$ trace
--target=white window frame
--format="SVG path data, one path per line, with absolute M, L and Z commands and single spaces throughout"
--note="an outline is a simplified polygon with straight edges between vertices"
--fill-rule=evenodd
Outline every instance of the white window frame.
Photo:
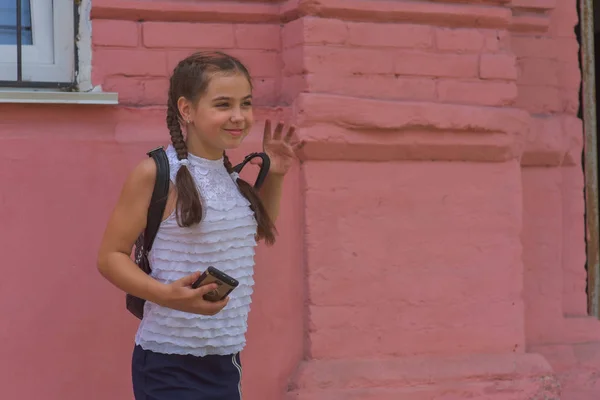
M 22 80 L 33 82 L 68 83 L 73 82 L 75 77 L 74 10 L 73 0 L 30 0 L 33 45 L 22 45 Z M 16 45 L 0 45 L 0 81 L 17 81 L 17 53 Z
M 111 105 L 118 105 L 118 93 L 102 91 L 101 86 L 93 86 L 92 81 L 92 49 L 91 0 L 31 0 L 32 12 L 32 19 L 43 15 L 43 3 L 53 4 L 52 17 L 46 17 L 46 26 L 52 26 L 52 30 L 45 30 L 53 33 L 52 40 L 48 42 L 54 46 L 47 46 L 53 50 L 51 63 L 34 63 L 31 71 L 23 68 L 23 79 L 36 78 L 30 82 L 38 82 L 45 77 L 46 82 L 67 84 L 68 91 L 61 90 L 62 85 L 52 85 L 52 88 L 43 88 L 37 85 L 14 87 L 0 87 L 0 103 L 66 104 Z M 0 81 L 12 76 L 16 82 L 16 46 L 11 46 L 14 57 L 14 62 L 11 66 L 14 75 L 8 75 L 2 76 L 2 61 L 6 60 L 0 50 Z M 74 15 L 75 11 L 74 4 L 78 7 L 77 37 L 75 37 Z M 38 32 L 44 29 L 44 22 L 38 22 Z M 34 56 L 23 54 L 24 60 L 31 60 Z M 39 52 L 36 56 L 43 61 L 43 54 Z

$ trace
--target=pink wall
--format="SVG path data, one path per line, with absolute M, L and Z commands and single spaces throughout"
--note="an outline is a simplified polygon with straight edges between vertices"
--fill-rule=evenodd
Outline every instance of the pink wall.
M 119 92 L 121 106 L 76 106 L 4 105 L 0 108 L 0 139 L 5 157 L 0 157 L 2 242 L 6 275 L 0 291 L 0 312 L 8 317 L 1 332 L 0 394 L 7 399 L 111 399 L 131 398 L 129 367 L 136 321 L 124 311 L 122 294 L 107 284 L 95 270 L 96 251 L 106 219 L 128 170 L 151 148 L 168 141 L 163 108 L 169 71 L 180 58 L 199 48 L 219 48 L 239 56 L 254 73 L 258 117 L 285 117 L 297 123 L 306 142 L 302 163 L 287 178 L 279 243 L 272 249 L 260 248 L 257 260 L 257 290 L 250 321 L 249 345 L 243 356 L 245 399 L 374 400 L 542 399 L 591 400 L 600 396 L 600 323 L 586 315 L 583 177 L 581 169 L 582 125 L 577 117 L 579 76 L 575 0 L 544 2 L 532 0 L 468 4 L 353 0 L 220 2 L 198 2 L 93 0 L 93 80 L 105 90 Z M 235 157 L 260 147 L 260 125 Z

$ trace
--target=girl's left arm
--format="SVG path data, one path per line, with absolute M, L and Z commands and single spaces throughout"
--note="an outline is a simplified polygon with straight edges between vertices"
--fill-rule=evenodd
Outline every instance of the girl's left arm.
M 271 132 L 271 121 L 267 120 L 265 124 L 263 140 L 263 149 L 270 159 L 270 169 L 263 185 L 260 190 L 259 194 L 269 216 L 274 224 L 279 215 L 281 199 L 282 197 L 284 176 L 289 170 L 296 158 L 296 152 L 303 146 L 303 142 L 297 140 L 294 126 L 289 127 L 285 135 L 283 134 L 284 128 L 284 122 L 279 122 L 273 132 Z
M 269 173 L 266 178 L 260 190 L 259 194 L 263 204 L 272 222 L 275 223 L 279 215 L 281 202 L 283 191 L 283 185 L 284 175 Z

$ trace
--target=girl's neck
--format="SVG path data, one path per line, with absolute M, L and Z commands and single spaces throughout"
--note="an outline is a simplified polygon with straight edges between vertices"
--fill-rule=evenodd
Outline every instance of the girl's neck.
M 198 139 L 194 140 L 196 135 L 189 135 L 186 141 L 186 145 L 188 150 L 188 153 L 200 158 L 211 160 L 220 160 L 223 156 L 223 150 L 208 146 L 207 146 Z

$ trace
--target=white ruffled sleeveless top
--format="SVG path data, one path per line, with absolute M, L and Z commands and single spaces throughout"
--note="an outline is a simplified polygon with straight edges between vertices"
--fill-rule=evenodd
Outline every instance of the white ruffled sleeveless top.
M 203 214 L 200 224 L 187 228 L 178 226 L 174 211 L 161 225 L 149 256 L 152 272 L 151 276 L 164 283 L 170 283 L 196 271 L 203 271 L 210 266 L 220 269 L 239 281 L 239 285 L 230 295 L 229 303 L 221 312 L 213 316 L 206 316 L 188 313 L 166 308 L 146 301 L 143 317 L 134 341 L 144 349 L 160 353 L 202 356 L 211 354 L 228 355 L 240 352 L 245 346 L 245 336 L 254 283 L 253 279 L 257 224 L 249 202 L 239 191 L 236 184 L 225 168 L 222 160 L 207 160 L 189 154 L 189 167 L 195 180 L 202 200 Z M 174 148 L 170 145 L 166 150 L 169 161 L 171 179 L 174 183 L 179 166 Z

